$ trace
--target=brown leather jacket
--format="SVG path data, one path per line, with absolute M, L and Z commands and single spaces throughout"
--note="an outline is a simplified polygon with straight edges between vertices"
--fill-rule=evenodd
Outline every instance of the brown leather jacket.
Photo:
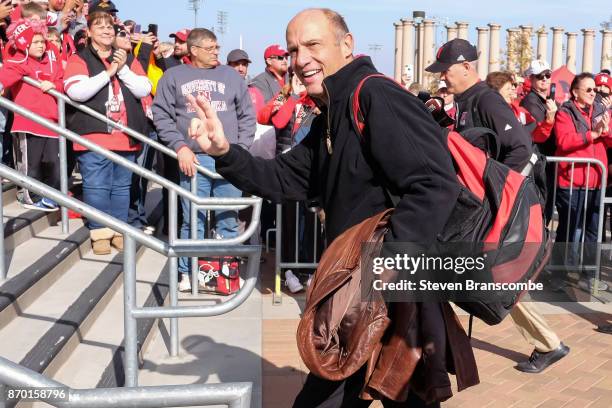
M 386 210 L 347 230 L 335 239 L 323 255 L 307 294 L 307 305 L 297 331 L 297 343 L 302 359 L 314 375 L 331 380 L 344 380 L 367 363 L 367 374 L 361 395 L 362 399 L 379 399 L 384 397 L 397 401 L 405 401 L 410 388 L 427 402 L 443 401 L 453 396 L 448 373 L 456 373 L 459 391 L 479 383 L 477 368 L 470 342 L 453 310 L 448 303 L 385 303 L 380 292 L 372 290 L 371 282 L 361 281 L 374 275 L 361 273 L 361 265 L 379 253 L 391 210 Z M 363 242 L 375 243 L 364 246 L 363 259 L 361 251 Z

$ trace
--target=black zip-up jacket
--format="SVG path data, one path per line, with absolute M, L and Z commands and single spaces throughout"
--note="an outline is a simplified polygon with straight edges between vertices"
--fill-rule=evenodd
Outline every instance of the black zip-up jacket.
M 461 132 L 474 127 L 483 127 L 493 130 L 498 136 L 499 151 L 498 160 L 514 170 L 521 171 L 527 163 L 533 153 L 531 136 L 515 116 L 510 107 L 499 93 L 489 87 L 486 83 L 481 81 L 477 83 L 455 98 L 457 106 L 455 131 Z M 467 137 L 470 142 L 480 148 L 486 150 L 484 145 Z
M 372 77 L 365 85 L 360 94 L 360 105 L 365 117 L 365 143 L 361 141 L 352 125 L 349 110 L 350 95 L 363 77 L 377 72 L 369 58 L 360 57 L 323 81 L 329 96 L 329 107 L 321 106 L 322 113 L 313 122 L 310 132 L 302 142 L 286 153 L 270 160 L 253 157 L 240 146 L 232 145 L 228 153 L 216 159 L 216 170 L 239 189 L 277 202 L 319 197 L 326 214 L 326 225 L 329 242 L 347 229 L 385 209 L 388 205 L 383 185 L 387 186 L 394 194 L 402 197 L 391 218 L 391 229 L 385 240 L 428 244 L 434 242 L 446 223 L 458 197 L 460 188 L 446 144 L 445 131 L 437 125 L 423 103 L 388 79 Z M 334 151 L 329 155 L 324 137 L 329 129 Z
M 519 105 L 523 107 L 533 116 L 537 123 L 543 122 L 546 118 L 546 100 L 534 91 L 532 89 L 523 99 Z M 553 134 L 543 143 L 535 143 L 541 153 L 548 156 L 554 156 L 556 149 L 556 144 L 554 134 Z

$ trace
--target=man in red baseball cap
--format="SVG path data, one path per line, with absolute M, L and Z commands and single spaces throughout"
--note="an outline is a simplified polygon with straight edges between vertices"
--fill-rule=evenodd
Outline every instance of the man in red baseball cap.
M 264 52 L 264 57 L 266 65 L 265 71 L 254 78 L 250 86 L 257 88 L 262 94 L 264 103 L 266 103 L 276 95 L 282 88 L 285 84 L 286 76 L 288 69 L 288 59 L 289 53 L 277 44 L 275 44 L 266 48 Z
M 175 42 L 174 47 L 174 55 L 168 58 L 163 58 L 163 67 L 161 67 L 164 71 L 175 66 L 179 65 L 183 63 L 190 63 L 188 55 L 187 38 L 191 30 L 187 29 L 182 29 L 174 33 L 170 34 L 170 38 L 174 38 Z

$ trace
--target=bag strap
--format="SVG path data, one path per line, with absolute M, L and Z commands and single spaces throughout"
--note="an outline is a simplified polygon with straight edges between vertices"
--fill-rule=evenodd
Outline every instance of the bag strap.
M 388 79 L 403 89 L 403 87 L 391 78 L 383 74 L 370 74 L 363 78 L 358 84 L 354 91 L 351 93 L 349 102 L 351 122 L 360 139 L 362 144 L 366 141 L 363 133 L 365 128 L 365 117 L 361 111 L 359 97 L 361 90 L 368 79 L 378 77 Z M 387 199 L 395 209 L 402 197 L 393 194 L 386 185 L 382 185 Z M 372 166 L 377 173 L 382 174 L 381 170 L 377 168 L 373 164 Z M 386 178 L 382 177 L 383 181 Z

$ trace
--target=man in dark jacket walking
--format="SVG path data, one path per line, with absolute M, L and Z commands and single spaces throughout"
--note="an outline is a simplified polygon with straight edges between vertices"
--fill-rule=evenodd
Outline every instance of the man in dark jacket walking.
M 469 129 L 482 127 L 495 131 L 499 153 L 496 159 L 516 171 L 522 172 L 532 157 L 532 144 L 530 135 L 516 118 L 510 107 L 503 99 L 499 93 L 489 88 L 487 84 L 479 79 L 476 67 L 478 56 L 476 48 L 466 40 L 455 39 L 443 45 L 438 52 L 436 61 L 425 70 L 441 74 L 441 79 L 446 81 L 449 91 L 454 94 L 457 105 L 457 111 L 455 129 L 463 134 L 473 144 L 485 150 L 489 148 L 478 136 L 481 132 L 470 134 Z M 510 314 L 518 330 L 529 343 L 533 345 L 534 349 L 529 359 L 518 364 L 515 368 L 521 371 L 531 373 L 539 373 L 568 354 L 570 349 L 563 344 L 534 307 L 529 303 L 517 303 Z
M 192 121 L 189 134 L 198 141 L 201 149 L 215 158 L 217 170 L 227 179 L 244 190 L 277 202 L 284 200 L 304 200 L 318 195 L 326 214 L 327 238 L 330 243 L 347 229 L 384 210 L 389 206 L 384 185 L 402 197 L 390 218 L 390 229 L 384 239 L 389 242 L 433 243 L 449 218 L 460 191 L 450 154 L 445 144 L 445 131 L 434 122 L 424 104 L 391 81 L 379 78 L 369 80 L 360 93 L 361 110 L 365 113 L 365 140 L 361 140 L 351 123 L 349 107 L 351 93 L 362 79 L 377 72 L 368 57 L 353 57 L 353 37 L 341 16 L 330 9 L 308 9 L 295 16 L 288 25 L 286 35 L 293 68 L 322 112 L 313 122 L 311 131 L 299 145 L 271 160 L 252 158 L 245 149 L 227 141 L 221 124 L 207 102 L 198 97 L 199 118 Z M 418 369 L 413 374 L 416 384 L 427 383 L 430 392 L 417 394 L 412 387 L 407 401 L 397 402 L 382 398 L 385 407 L 416 407 L 435 406 L 452 395 L 449 378 L 446 372 L 446 360 L 456 369 L 459 389 L 478 383 L 474 357 L 465 333 L 455 320 L 446 322 L 439 304 L 429 304 L 428 322 L 441 325 L 442 343 L 431 358 L 440 362 L 442 371 L 428 376 Z M 309 374 L 303 389 L 296 398 L 294 407 L 367 407 L 372 402 L 359 399 L 365 380 L 365 370 L 361 369 L 344 381 L 331 381 Z M 461 342 L 448 342 L 444 324 L 460 331 Z

